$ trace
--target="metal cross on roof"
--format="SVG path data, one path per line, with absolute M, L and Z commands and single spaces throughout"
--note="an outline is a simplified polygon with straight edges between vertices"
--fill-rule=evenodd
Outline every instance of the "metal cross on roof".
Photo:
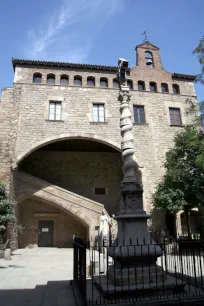
M 147 42 L 148 40 L 147 35 L 147 31 L 144 29 L 142 33 L 140 34 L 144 36 L 144 42 Z

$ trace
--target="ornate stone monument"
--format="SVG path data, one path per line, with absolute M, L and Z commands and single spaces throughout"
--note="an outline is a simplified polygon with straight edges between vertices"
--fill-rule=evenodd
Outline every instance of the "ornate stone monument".
M 108 267 L 107 276 L 95 278 L 95 282 L 105 295 L 131 293 L 137 294 L 141 290 L 144 295 L 144 290 L 147 290 L 148 294 L 153 294 L 154 290 L 171 290 L 178 289 L 182 284 L 166 274 L 162 267 L 156 264 L 157 258 L 163 254 L 161 248 L 151 237 L 147 228 L 147 220 L 149 217 L 143 209 L 143 190 L 139 180 L 139 169 L 134 157 L 134 149 L 131 114 L 129 104 L 131 97 L 126 80 L 126 72 L 128 68 L 128 61 L 119 58 L 119 66 L 118 77 L 120 84 L 119 100 L 121 104 L 120 109 L 121 116 L 120 120 L 121 138 L 122 136 L 121 146 L 123 163 L 123 180 L 121 184 L 120 210 L 115 218 L 118 223 L 118 233 L 116 239 L 108 250 L 108 255 L 113 258 L 114 264 Z

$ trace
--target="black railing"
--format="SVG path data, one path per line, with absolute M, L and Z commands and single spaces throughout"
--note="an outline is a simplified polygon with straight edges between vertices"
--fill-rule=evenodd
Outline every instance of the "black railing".
M 75 237 L 74 244 L 74 277 L 75 283 L 81 295 L 84 305 L 98 305 L 117 304 L 129 302 L 145 302 L 169 299 L 175 299 L 182 300 L 193 298 L 204 299 L 204 248 L 180 248 L 177 241 L 165 242 L 155 244 L 153 240 L 147 242 L 144 238 L 133 245 L 131 241 L 127 244 L 125 240 L 123 244 L 117 245 L 117 241 L 113 242 L 101 241 L 87 242 Z M 127 261 L 127 257 L 131 259 Z

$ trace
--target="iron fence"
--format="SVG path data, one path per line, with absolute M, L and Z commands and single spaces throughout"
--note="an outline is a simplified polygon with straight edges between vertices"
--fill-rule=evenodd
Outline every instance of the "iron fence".
M 121 244 L 117 244 L 117 240 L 113 241 L 85 241 L 75 237 L 74 244 L 74 280 L 85 305 L 102 305 L 155 301 L 166 299 L 177 299 L 204 298 L 204 248 L 181 247 L 177 241 L 163 241 L 156 244 L 153 240 L 147 240 L 137 241 L 134 245 L 130 242 L 125 241 Z

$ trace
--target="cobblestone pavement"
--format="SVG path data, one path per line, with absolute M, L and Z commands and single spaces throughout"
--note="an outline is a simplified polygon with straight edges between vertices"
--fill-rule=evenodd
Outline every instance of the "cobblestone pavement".
M 14 252 L 11 261 L 5 261 L 4 259 L 0 259 L 0 305 L 5 306 L 64 306 L 75 305 L 75 300 L 69 280 L 73 279 L 73 249 L 41 248 L 35 248 L 33 249 L 21 249 Z

